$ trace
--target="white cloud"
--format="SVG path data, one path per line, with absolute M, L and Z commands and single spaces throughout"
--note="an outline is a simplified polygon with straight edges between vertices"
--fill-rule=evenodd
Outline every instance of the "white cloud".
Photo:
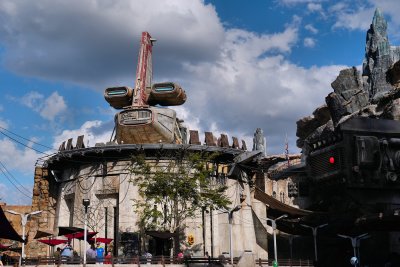
M 55 136 L 54 140 L 53 147 L 58 149 L 62 142 L 66 141 L 71 138 L 73 138 L 73 145 L 76 145 L 77 136 L 84 135 L 84 145 L 94 146 L 96 142 L 97 143 L 103 142 L 104 143 L 110 141 L 111 134 L 114 126 L 114 122 L 104 122 L 96 120 L 97 121 L 88 121 L 82 124 L 80 128 L 71 130 L 63 130 L 61 134 Z
M 21 74 L 53 80 L 89 85 L 102 89 L 110 85 L 129 85 L 133 83 L 134 62 L 137 54 L 138 42 L 141 30 L 147 30 L 158 40 L 153 50 L 155 79 L 177 81 L 187 90 L 188 100 L 184 107 L 177 108 L 190 127 L 195 127 L 201 131 L 218 131 L 250 140 L 257 126 L 263 128 L 269 144 L 268 152 L 282 151 L 285 133 L 294 136 L 296 126 L 295 121 L 311 112 L 324 101 L 325 96 L 331 91 L 330 84 L 344 66 L 333 66 L 306 68 L 294 64 L 287 59 L 293 48 L 299 41 L 300 17 L 294 16 L 283 31 L 269 34 L 259 34 L 240 29 L 224 29 L 213 7 L 199 0 L 188 1 L 182 0 L 166 1 L 144 0 L 121 2 L 84 1 L 72 0 L 66 4 L 62 0 L 20 1 L 3 0 L 9 7 L 0 9 L 0 22 L 4 25 L 0 30 L 0 41 L 5 47 L 5 63 L 7 67 Z M 88 121 L 77 129 L 63 131 L 55 140 L 54 144 L 57 148 L 65 140 L 84 134 L 91 146 L 96 142 L 109 140 L 114 122 Z M 51 112 L 58 105 L 47 105 L 48 109 L 43 113 L 45 102 L 43 96 L 39 112 L 49 120 Z M 304 3 L 315 3 L 309 7 L 317 10 L 320 1 L 300 1 Z M 282 4 L 295 4 L 299 1 L 289 0 Z M 295 141 L 290 139 L 294 148 Z
M 67 110 L 67 106 L 62 96 L 59 95 L 58 92 L 53 92 L 44 102 L 42 109 L 40 111 L 40 115 L 44 118 L 53 121 L 55 117 L 59 115 L 61 113 L 66 111 Z
M 45 99 L 43 95 L 35 91 L 31 91 L 22 97 L 20 101 L 22 105 L 24 105 L 30 108 L 36 112 L 39 113 L 42 118 L 52 121 L 58 116 L 67 110 L 67 106 L 65 102 L 63 97 L 58 94 L 58 92 L 53 92 L 49 97 Z
M 305 47 L 312 48 L 316 45 L 316 40 L 313 38 L 308 38 L 310 37 L 306 38 L 305 38 L 303 43 Z
M 310 32 L 314 34 L 317 34 L 318 33 L 318 29 L 317 29 L 311 24 L 306 24 L 304 28 Z
M 322 10 L 322 5 L 319 3 L 308 3 L 307 5 L 307 9 L 311 12 L 321 12 Z
M 151 35 L 160 41 L 156 43 L 157 51 L 156 62 L 160 72 L 176 75 L 180 73 L 179 67 L 171 68 L 172 64 L 178 66 L 180 62 L 206 61 L 215 58 L 220 43 L 224 35 L 224 30 L 213 6 L 204 4 L 202 0 L 173 0 L 169 1 L 145 0 L 115 2 L 95 0 L 87 1 L 71 0 L 67 2 L 59 0 L 23 1 L 3 0 L 0 6 L 0 40 L 6 52 L 3 61 L 8 68 L 20 74 L 54 80 L 61 80 L 91 86 L 99 90 L 110 85 L 133 84 L 134 60 L 137 56 L 140 35 L 143 30 L 150 31 Z
M 2 138 L 4 139 L 0 139 L 0 148 L 1 146 L 0 161 L 4 163 L 9 170 L 16 170 L 20 171 L 24 173 L 32 173 L 35 165 L 36 160 L 43 155 L 29 148 L 20 148 L 13 142 L 6 138 Z
M 366 31 L 369 27 L 371 23 L 373 15 L 375 8 L 368 8 L 360 7 L 357 11 L 351 12 L 342 12 L 342 10 L 340 10 L 337 14 L 337 20 L 333 26 L 333 28 L 346 28 L 352 30 L 361 30 Z
M 21 99 L 21 103 L 26 106 L 32 109 L 37 112 L 39 112 L 43 103 L 44 96 L 41 94 L 35 91 L 31 91 L 23 96 Z

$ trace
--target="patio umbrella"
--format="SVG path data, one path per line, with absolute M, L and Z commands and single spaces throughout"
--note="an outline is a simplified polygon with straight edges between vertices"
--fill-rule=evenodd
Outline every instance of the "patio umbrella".
M 72 234 L 72 237 L 68 239 L 74 239 L 76 234 L 80 233 L 78 232 L 83 232 L 84 230 L 83 228 L 75 227 L 65 227 L 61 226 L 60 225 L 58 234 L 59 236 L 64 235 Z M 74 240 L 73 242 L 73 248 L 74 246 Z
M 58 227 L 59 229 L 58 234 L 59 236 L 69 234 L 73 234 L 79 232 L 83 232 L 84 230 L 83 228 L 75 227 L 69 227 L 62 226 Z
M 8 248 L 12 245 L 6 245 L 0 244 L 0 249 L 10 249 Z
M 37 241 L 48 245 L 54 247 L 54 246 L 68 242 L 68 240 L 56 239 L 43 239 L 41 240 L 37 240 Z
M 114 240 L 111 238 L 107 238 L 97 237 L 95 238 L 91 238 L 90 241 L 103 243 L 108 244 L 112 241 Z
M 69 239 L 73 239 L 73 238 L 81 240 L 84 240 L 84 232 L 82 232 L 84 231 L 70 234 L 63 235 Z M 87 240 L 88 240 L 97 234 L 99 232 L 87 232 Z
M 37 230 L 35 237 L 34 235 L 34 239 L 35 239 L 51 236 L 54 234 L 52 231 L 48 230 Z

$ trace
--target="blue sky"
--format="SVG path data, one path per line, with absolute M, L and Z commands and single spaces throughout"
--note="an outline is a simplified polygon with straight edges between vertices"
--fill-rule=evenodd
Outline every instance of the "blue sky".
M 63 140 L 85 134 L 85 143 L 90 146 L 110 138 L 115 111 L 104 101 L 103 92 L 107 86 L 126 85 L 132 87 L 136 70 L 136 62 L 141 31 L 147 31 L 158 40 L 153 50 L 154 81 L 174 81 L 180 83 L 188 95 L 188 101 L 182 106 L 175 108 L 191 130 L 212 131 L 217 135 L 223 133 L 246 140 L 248 148 L 252 146 L 252 135 L 257 127 L 262 128 L 266 137 L 268 154 L 283 154 L 286 133 L 289 140 L 289 150 L 293 153 L 300 152 L 296 145 L 296 121 L 302 117 L 310 115 L 315 108 L 323 104 L 325 96 L 332 91 L 330 85 L 342 68 L 362 65 L 366 35 L 376 7 L 380 8 L 388 22 L 389 39 L 392 45 L 400 44 L 400 3 L 396 0 L 332 1 L 316 0 L 246 1 L 154 0 L 112 1 L 100 0 L 82 1 L 40 0 L 36 1 L 4 0 L 0 3 L 0 121 L 1 132 L 11 137 L 0 134 L 0 198 L 8 203 L 29 204 L 32 191 L 34 168 L 37 158 L 54 153 Z

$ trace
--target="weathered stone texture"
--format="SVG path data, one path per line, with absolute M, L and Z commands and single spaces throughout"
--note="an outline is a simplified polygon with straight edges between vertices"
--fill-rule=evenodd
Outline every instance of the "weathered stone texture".
M 339 75 L 336 79 L 331 85 L 335 92 L 330 94 L 326 98 L 326 103 L 330 111 L 333 121 L 336 125 L 343 116 L 356 112 L 368 105 L 369 101 L 368 94 L 363 90 L 360 75 L 357 69 L 355 67 L 347 69 L 341 70 Z
M 365 52 L 366 50 L 363 66 L 363 76 L 367 76 L 365 88 L 369 93 L 369 97 L 374 103 L 380 98 L 382 94 L 392 89 L 392 86 L 388 83 L 386 75 L 387 71 L 393 63 L 392 59 L 397 58 L 396 49 L 391 49 L 387 35 L 387 23 L 379 9 L 376 9 L 371 26 L 367 33 L 366 47 Z

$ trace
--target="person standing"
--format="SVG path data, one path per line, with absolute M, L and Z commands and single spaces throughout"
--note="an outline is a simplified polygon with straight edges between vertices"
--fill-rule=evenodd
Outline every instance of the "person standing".
M 96 251 L 96 263 L 99 264 L 103 264 L 104 260 L 104 249 L 101 245 L 99 241 L 97 244 Z
M 86 252 L 87 260 L 92 263 L 94 263 L 96 259 L 96 249 L 93 243 L 92 243 Z
M 61 255 L 62 257 L 66 257 L 71 258 L 73 255 L 73 249 L 69 241 L 68 242 L 63 249 L 62 248 Z
M 105 257 L 105 262 L 103 263 L 107 264 L 111 264 L 112 262 L 112 256 L 111 251 L 108 251 L 107 255 Z

